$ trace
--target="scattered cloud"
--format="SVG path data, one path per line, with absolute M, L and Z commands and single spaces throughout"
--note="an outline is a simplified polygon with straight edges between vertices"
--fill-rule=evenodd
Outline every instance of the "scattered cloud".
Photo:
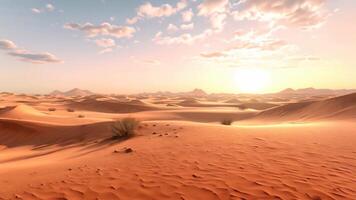
M 45 4 L 47 5 L 43 8 L 42 9 L 38 8 L 32 8 L 31 11 L 36 14 L 39 14 L 45 12 L 53 12 L 55 10 L 55 6 L 52 4 Z
M 320 26 L 326 19 L 330 12 L 325 8 L 325 0 L 300 0 L 296 1 L 286 0 L 272 0 L 268 1 L 258 0 L 246 0 L 239 3 L 237 7 L 239 10 L 233 12 L 232 14 L 236 20 L 254 20 L 265 21 L 273 24 L 270 25 L 275 25 L 275 24 L 287 26 L 294 26 L 299 27 L 303 29 L 308 29 Z
M 42 12 L 40 10 L 36 8 L 32 8 L 31 10 L 32 12 L 38 14 Z
M 89 37 L 102 36 L 110 36 L 118 38 L 131 38 L 136 31 L 135 28 L 127 26 L 119 26 L 113 25 L 107 22 L 105 22 L 99 25 L 94 25 L 90 23 L 83 24 L 83 25 L 75 23 L 68 23 L 64 25 L 65 30 L 66 29 L 82 31 Z
M 212 30 L 208 29 L 197 35 L 192 35 L 188 33 L 182 34 L 178 36 L 173 37 L 167 36 L 162 36 L 162 32 L 158 32 L 153 39 L 154 42 L 161 45 L 171 45 L 175 44 L 179 45 L 183 44 L 186 45 L 190 45 L 198 41 L 204 40 L 206 37 L 210 36 L 213 32 Z
M 181 13 L 183 22 L 188 22 L 192 21 L 192 19 L 194 15 L 193 11 L 191 10 L 193 9 L 190 9 Z
M 54 11 L 55 9 L 55 7 L 51 4 L 47 4 L 46 7 L 46 9 L 50 12 Z
M 198 7 L 198 15 L 208 16 L 209 15 L 216 13 L 222 13 L 226 11 L 227 6 L 229 2 L 229 0 L 204 0 Z
M 9 55 L 20 58 L 20 60 L 24 61 L 25 62 L 30 62 L 36 64 L 55 63 L 63 62 L 54 55 L 46 52 L 44 53 L 34 53 L 23 50 L 18 50 L 13 52 L 8 53 Z
M 130 18 L 126 19 L 126 22 L 131 25 L 137 23 L 140 19 L 147 18 L 153 18 L 168 17 L 175 14 L 180 11 L 186 8 L 187 6 L 187 0 L 181 0 L 174 6 L 173 6 L 169 4 L 164 4 L 157 6 L 152 5 L 149 1 L 141 5 L 137 8 L 137 13 L 135 17 Z
M 176 25 L 172 24 L 169 24 L 167 28 L 167 31 L 172 32 L 178 31 L 179 29 Z
M 131 18 L 127 18 L 126 21 L 127 24 L 132 25 L 137 23 L 139 19 L 140 18 L 136 16 L 136 17 Z
M 13 42 L 9 40 L 3 39 L 4 40 L 0 40 L 0 49 L 3 50 L 12 50 L 17 48 L 16 44 Z
M 27 51 L 28 50 L 18 48 L 16 44 L 13 42 L 9 40 L 0 40 L 0 49 L 3 50 L 9 51 L 7 54 L 11 56 L 19 58 L 21 61 L 28 62 L 36 64 L 53 63 L 58 63 L 62 62 L 62 61 L 52 54 L 47 52 L 41 53 L 35 53 Z
M 210 19 L 211 27 L 216 30 L 221 31 L 223 28 L 225 24 L 225 20 L 227 16 L 225 13 L 215 13 L 210 16 Z
M 194 27 L 194 23 L 189 23 L 191 24 L 183 24 L 179 27 L 183 30 L 192 30 Z
M 107 48 L 113 47 L 117 45 L 116 44 L 115 40 L 111 39 L 107 39 L 103 38 L 105 39 L 99 39 L 95 40 L 95 44 L 100 47 Z

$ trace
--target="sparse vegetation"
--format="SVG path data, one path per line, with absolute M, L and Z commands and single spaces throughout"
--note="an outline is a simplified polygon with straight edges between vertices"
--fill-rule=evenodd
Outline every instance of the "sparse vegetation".
M 86 116 L 82 115 L 78 115 L 78 118 L 84 118 Z
M 53 112 L 56 111 L 56 108 L 48 108 L 48 112 L 49 111 Z
M 221 124 L 226 125 L 230 125 L 234 122 L 233 121 L 232 119 L 223 119 L 221 122 Z
M 67 108 L 67 112 L 75 112 L 75 110 L 70 108 Z
M 115 122 L 111 125 L 111 130 L 113 134 L 112 139 L 118 139 L 130 137 L 134 135 L 136 129 L 139 125 L 140 122 L 134 118 L 124 118 Z

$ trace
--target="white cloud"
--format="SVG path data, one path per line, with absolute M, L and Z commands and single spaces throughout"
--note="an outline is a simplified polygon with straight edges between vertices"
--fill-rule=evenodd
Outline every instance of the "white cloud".
M 174 6 L 173 6 L 169 4 L 164 4 L 157 6 L 152 5 L 149 1 L 141 5 L 137 8 L 137 13 L 135 17 L 129 18 L 125 20 L 129 24 L 133 24 L 137 23 L 140 19 L 147 18 L 153 18 L 168 17 L 186 8 L 187 6 L 187 0 L 181 0 Z
M 146 17 L 150 18 L 159 17 L 164 17 L 170 16 L 174 14 L 185 7 L 185 4 L 181 4 L 181 2 L 180 1 L 177 5 L 177 7 L 174 7 L 169 4 L 164 4 L 160 6 L 154 6 L 151 4 L 152 3 L 146 2 L 138 8 L 138 12 L 137 15 L 141 17 Z
M 105 39 L 99 39 L 95 40 L 95 44 L 100 47 L 108 48 L 116 46 L 116 42 L 112 39 L 107 39 L 103 38 Z
M 193 9 L 190 9 L 181 13 L 183 22 L 190 22 L 192 19 L 194 15 L 193 11 L 191 10 Z
M 187 33 L 174 37 L 166 36 L 162 36 L 162 32 L 158 32 L 153 39 L 154 42 L 161 45 L 174 45 L 172 44 L 180 45 L 184 44 L 185 45 L 190 45 L 198 41 L 199 41 L 203 40 L 209 36 L 213 33 L 213 31 L 209 29 L 208 29 L 203 32 L 199 34 L 195 35 L 192 35 Z
M 126 19 L 126 23 L 130 25 L 132 25 L 138 22 L 139 18 L 139 17 L 136 16 L 136 17 Z
M 176 25 L 172 24 L 169 24 L 167 28 L 167 31 L 172 32 L 178 31 L 179 29 Z
M 17 48 L 15 43 L 9 40 L 3 39 L 4 40 L 0 40 L 0 49 L 5 50 L 12 50 Z
M 42 12 L 40 10 L 36 8 L 32 8 L 31 10 L 32 12 L 38 14 Z
M 329 12 L 325 6 L 325 0 L 282 0 L 272 0 L 268 1 L 258 0 L 245 0 L 238 5 L 239 10 L 232 13 L 232 14 L 236 20 L 257 20 L 272 23 L 272 25 L 278 24 L 279 25 L 290 26 L 294 26 L 299 27 L 303 29 L 308 29 L 320 26 L 326 19 L 329 14 Z
M 225 20 L 227 16 L 225 13 L 215 13 L 211 15 L 209 19 L 211 24 L 212 28 L 216 30 L 222 30 L 225 24 Z
M 202 15 L 205 16 L 210 15 L 214 13 L 221 12 L 225 12 L 226 10 L 226 8 L 229 2 L 229 0 L 204 0 L 198 7 L 198 15 Z
M 179 27 L 183 30 L 190 30 L 194 28 L 194 23 L 189 23 L 191 24 L 183 24 Z
M 54 11 L 55 9 L 55 7 L 51 4 L 47 4 L 46 7 L 46 9 L 50 12 Z
M 131 38 L 136 31 L 133 27 L 125 26 L 119 26 L 113 25 L 107 22 L 105 22 L 99 25 L 94 25 L 90 23 L 83 24 L 83 25 L 75 23 L 68 23 L 64 25 L 64 28 L 72 30 L 77 30 L 82 31 L 89 37 L 93 37 L 101 35 L 104 36 L 110 36 L 118 38 Z
M 36 64 L 53 63 L 58 63 L 62 62 L 62 61 L 52 54 L 47 52 L 41 53 L 35 53 L 28 51 L 27 50 L 18 48 L 16 44 L 13 42 L 9 40 L 0 40 L 0 49 L 9 51 L 7 54 L 14 57 L 20 58 L 21 61 L 28 62 Z
M 30 62 L 36 64 L 52 63 L 56 63 L 63 62 L 54 55 L 47 52 L 43 53 L 34 53 L 23 50 L 19 50 L 12 52 L 8 53 L 9 55 L 20 58 L 20 60 L 24 61 L 25 62 Z

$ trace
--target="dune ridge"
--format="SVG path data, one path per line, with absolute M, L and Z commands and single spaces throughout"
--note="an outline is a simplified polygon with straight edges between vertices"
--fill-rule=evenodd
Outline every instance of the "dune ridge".
M 253 119 L 264 120 L 297 120 L 304 121 L 302 120 L 325 119 L 341 119 L 354 118 L 356 115 L 356 93 L 346 95 L 318 101 L 311 101 L 296 103 L 292 103 L 284 105 L 274 108 L 263 111 L 256 115 Z

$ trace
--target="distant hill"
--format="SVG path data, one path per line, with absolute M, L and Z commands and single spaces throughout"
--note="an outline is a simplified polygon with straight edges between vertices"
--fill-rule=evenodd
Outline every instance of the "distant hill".
M 204 90 L 200 89 L 194 89 L 194 90 L 189 92 L 183 93 L 188 96 L 193 96 L 197 97 L 206 96 L 207 94 Z
M 50 95 L 55 96 L 69 96 L 67 97 L 72 96 L 88 96 L 96 94 L 88 90 L 84 90 L 76 88 L 73 89 L 65 92 L 64 92 L 57 90 L 54 91 L 50 93 Z

